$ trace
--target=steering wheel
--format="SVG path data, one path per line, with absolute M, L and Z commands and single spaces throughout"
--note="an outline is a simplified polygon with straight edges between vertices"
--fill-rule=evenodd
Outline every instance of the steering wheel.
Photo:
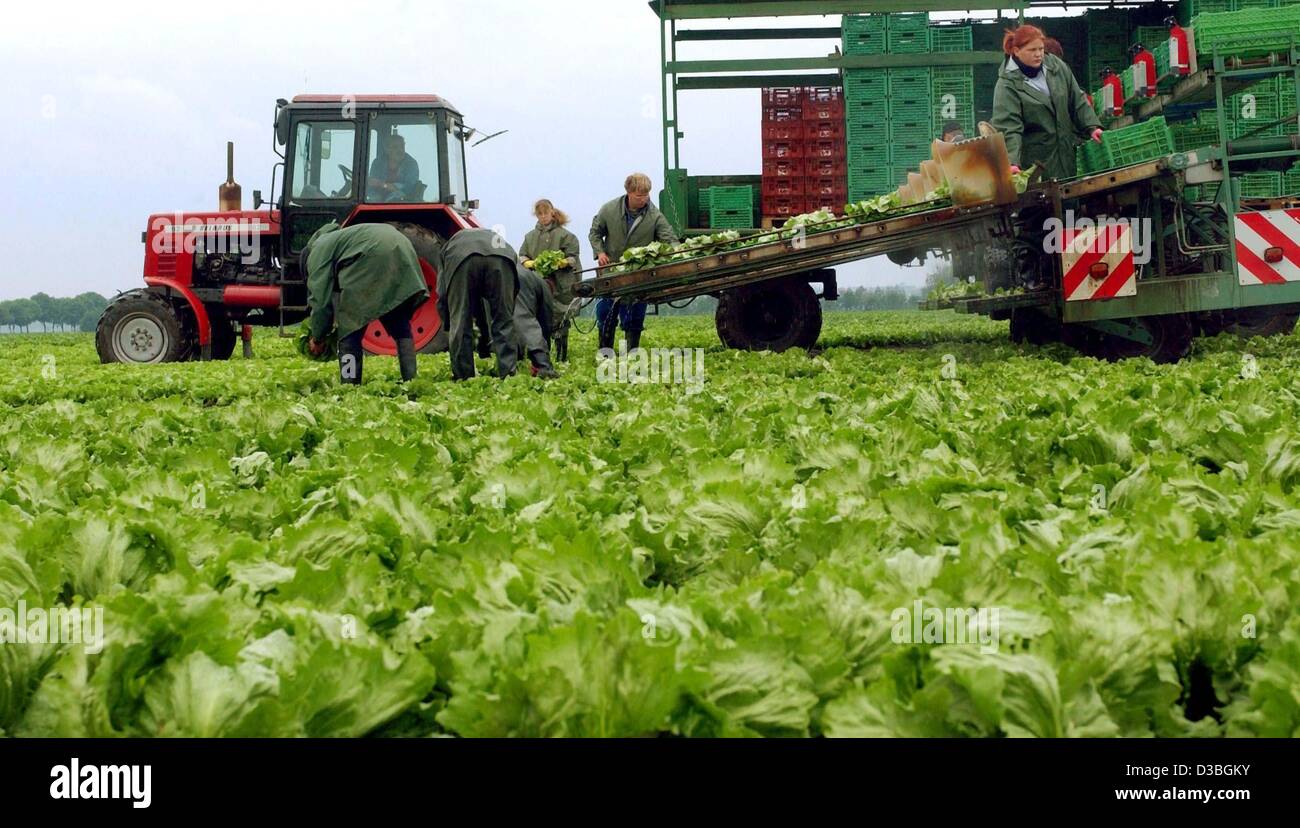
M 343 186 L 332 194 L 332 197 L 339 198 L 348 196 L 353 191 L 353 175 L 351 169 L 339 163 L 338 168 L 343 177 L 344 181 Z

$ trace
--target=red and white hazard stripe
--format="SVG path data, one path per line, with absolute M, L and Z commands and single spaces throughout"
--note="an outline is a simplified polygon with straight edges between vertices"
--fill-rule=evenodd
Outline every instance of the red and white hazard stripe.
M 1281 284 L 1300 280 L 1300 215 L 1300 210 L 1274 210 L 1236 214 L 1235 220 L 1237 261 L 1240 285 Z
M 1064 229 L 1064 249 L 1062 255 L 1064 279 L 1064 294 L 1067 301 L 1086 301 L 1135 296 L 1137 292 L 1137 276 L 1131 228 L 1127 222 L 1109 222 L 1081 230 Z

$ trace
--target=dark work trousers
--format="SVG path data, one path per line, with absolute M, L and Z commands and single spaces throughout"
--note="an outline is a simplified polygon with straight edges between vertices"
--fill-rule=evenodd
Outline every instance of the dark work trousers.
M 362 379 L 363 343 L 369 325 L 339 340 L 340 372 L 342 382 L 360 384 Z M 415 301 L 409 301 L 381 317 L 378 321 L 393 340 L 412 338 L 412 318 L 417 307 Z
M 475 377 L 474 317 L 476 305 L 486 303 L 498 376 L 504 378 L 515 374 L 517 361 L 513 322 L 516 276 L 514 263 L 502 257 L 474 255 L 467 258 L 449 279 L 442 300 L 446 313 L 452 374 L 455 380 L 467 380 Z

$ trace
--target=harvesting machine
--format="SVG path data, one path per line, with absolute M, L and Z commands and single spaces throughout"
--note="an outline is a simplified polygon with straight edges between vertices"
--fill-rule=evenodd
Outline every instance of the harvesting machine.
M 1247 336 L 1293 332 L 1300 308 L 1300 201 L 1243 190 L 1241 174 L 1292 169 L 1300 159 L 1300 138 L 1294 131 L 1300 75 L 1300 26 L 1297 31 L 1248 32 L 1219 41 L 1170 78 L 1161 77 L 1161 93 L 1133 101 L 1125 118 L 1108 124 L 1113 129 L 1161 117 L 1176 122 L 1213 109 L 1220 128 L 1200 146 L 1143 153 L 1126 159 L 1118 151 L 1103 170 L 1066 181 L 1037 182 L 1017 198 L 972 199 L 929 209 L 922 205 L 869 222 L 836 222 L 795 236 L 628 272 L 602 272 L 580 284 L 579 294 L 628 302 L 673 302 L 709 294 L 718 297 L 717 325 L 724 344 L 740 348 L 780 350 L 814 345 L 821 330 L 821 299 L 835 299 L 835 266 L 885 253 L 897 261 L 930 250 L 944 254 L 988 246 L 1011 248 L 1027 220 L 1055 225 L 1059 247 L 1039 260 L 1040 286 L 1028 291 L 1002 282 L 993 270 L 972 294 L 927 304 L 1011 321 L 1012 337 L 1019 341 L 1063 341 L 1089 353 L 1112 358 L 1143 355 L 1173 362 L 1188 353 L 1194 335 L 1232 330 Z M 713 75 L 681 78 L 677 75 L 754 70 L 883 67 L 954 63 L 957 54 L 885 54 L 790 60 L 678 61 L 677 44 L 684 41 L 773 39 L 787 29 L 678 30 L 678 22 L 713 17 L 797 13 L 791 4 L 657 0 L 650 4 L 663 21 L 665 42 L 665 158 L 674 157 L 681 134 L 675 115 L 678 90 L 756 87 L 780 82 L 834 84 L 836 76 Z M 1281 117 L 1261 119 L 1257 127 L 1236 138 L 1229 132 L 1231 100 L 1280 78 L 1290 81 Z M 687 215 L 692 189 L 715 184 L 714 179 L 691 180 L 669 163 L 664 201 L 670 214 Z M 847 11 L 850 4 L 800 3 L 807 13 Z M 972 51 L 959 57 L 973 65 L 991 56 Z M 918 2 L 911 6 L 942 10 L 954 4 Z M 793 36 L 826 37 L 826 30 L 809 29 Z M 952 150 L 936 141 L 933 160 Z M 968 182 L 949 174 L 954 191 Z M 827 286 L 819 298 L 811 284 Z
M 464 141 L 470 134 L 455 106 L 435 95 L 300 95 L 291 101 L 277 100 L 274 120 L 275 150 L 282 160 L 275 165 L 270 200 L 254 191 L 252 211 L 242 210 L 240 188 L 233 181 L 233 150 L 228 157 L 228 178 L 220 189 L 218 210 L 152 215 L 144 234 L 144 287 L 121 294 L 110 303 L 97 326 L 97 349 L 102 362 L 149 364 L 200 359 L 229 360 L 242 334 L 247 349 L 252 326 L 278 326 L 282 333 L 308 316 L 306 281 L 298 257 L 315 231 L 326 224 L 392 223 L 413 241 L 433 296 L 415 315 L 413 326 L 417 348 L 428 352 L 446 345 L 436 306 L 436 274 L 429 265 L 440 243 L 462 229 L 478 226 L 471 211 L 478 205 L 468 199 Z M 378 323 L 367 332 L 365 346 L 371 353 L 393 355 L 397 347 Z M 390 153 L 409 180 L 401 189 L 387 186 Z

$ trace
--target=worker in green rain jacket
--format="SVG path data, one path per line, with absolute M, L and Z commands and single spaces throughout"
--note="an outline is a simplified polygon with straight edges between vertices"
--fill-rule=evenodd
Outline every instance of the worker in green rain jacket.
M 598 265 L 602 268 L 618 262 L 626 250 L 659 242 L 676 245 L 678 237 L 665 216 L 650 200 L 652 182 L 646 174 L 634 173 L 625 180 L 625 194 L 601 207 L 594 219 L 589 237 Z M 607 354 L 613 350 L 617 327 L 621 323 L 627 338 L 627 350 L 638 350 L 647 309 L 647 303 L 619 304 L 615 314 L 615 300 L 605 298 L 596 304 L 601 354 Z
M 1046 36 L 1040 28 L 1026 24 L 1006 33 L 1003 46 L 1007 58 L 995 89 L 992 126 L 1004 135 L 1011 164 L 1016 169 L 1038 166 L 1045 179 L 1065 180 L 1076 176 L 1076 150 L 1085 140 L 1102 141 L 1102 129 L 1098 118 L 1067 63 L 1046 51 Z M 1051 209 L 1032 207 L 1018 212 L 1015 255 L 1020 286 L 1032 291 L 1047 287 L 1054 275 L 1045 246 Z
M 1045 53 L 1045 33 L 1031 24 L 1007 33 L 1004 45 L 1007 60 L 1002 69 L 994 93 L 992 125 L 1004 135 L 1012 164 L 1025 170 L 1037 164 L 1043 170 L 1043 178 L 1061 180 L 1076 177 L 1076 148 L 1087 139 L 1101 141 L 1101 125 L 1097 115 L 1068 65 L 1057 56 Z
M 580 280 L 580 247 L 578 238 L 565 228 L 569 221 L 567 214 L 559 210 L 548 199 L 541 199 L 535 204 L 534 213 L 538 223 L 527 235 L 519 251 L 524 267 L 532 271 L 535 258 L 547 250 L 561 251 L 567 258 L 567 266 L 545 278 L 553 294 L 552 308 L 555 324 L 553 332 L 556 348 L 556 358 L 561 362 L 568 362 L 568 337 L 571 321 L 567 312 L 574 299 L 574 288 Z
M 332 221 L 313 234 L 300 259 L 307 281 L 311 311 L 309 349 L 318 355 L 324 352 L 323 340 L 336 327 L 339 338 L 340 377 L 344 384 L 362 384 L 362 342 L 370 323 L 379 320 L 396 343 L 402 379 L 407 382 L 416 376 L 417 364 L 410 318 L 430 294 L 411 240 L 388 224 L 365 224 L 344 228 Z

